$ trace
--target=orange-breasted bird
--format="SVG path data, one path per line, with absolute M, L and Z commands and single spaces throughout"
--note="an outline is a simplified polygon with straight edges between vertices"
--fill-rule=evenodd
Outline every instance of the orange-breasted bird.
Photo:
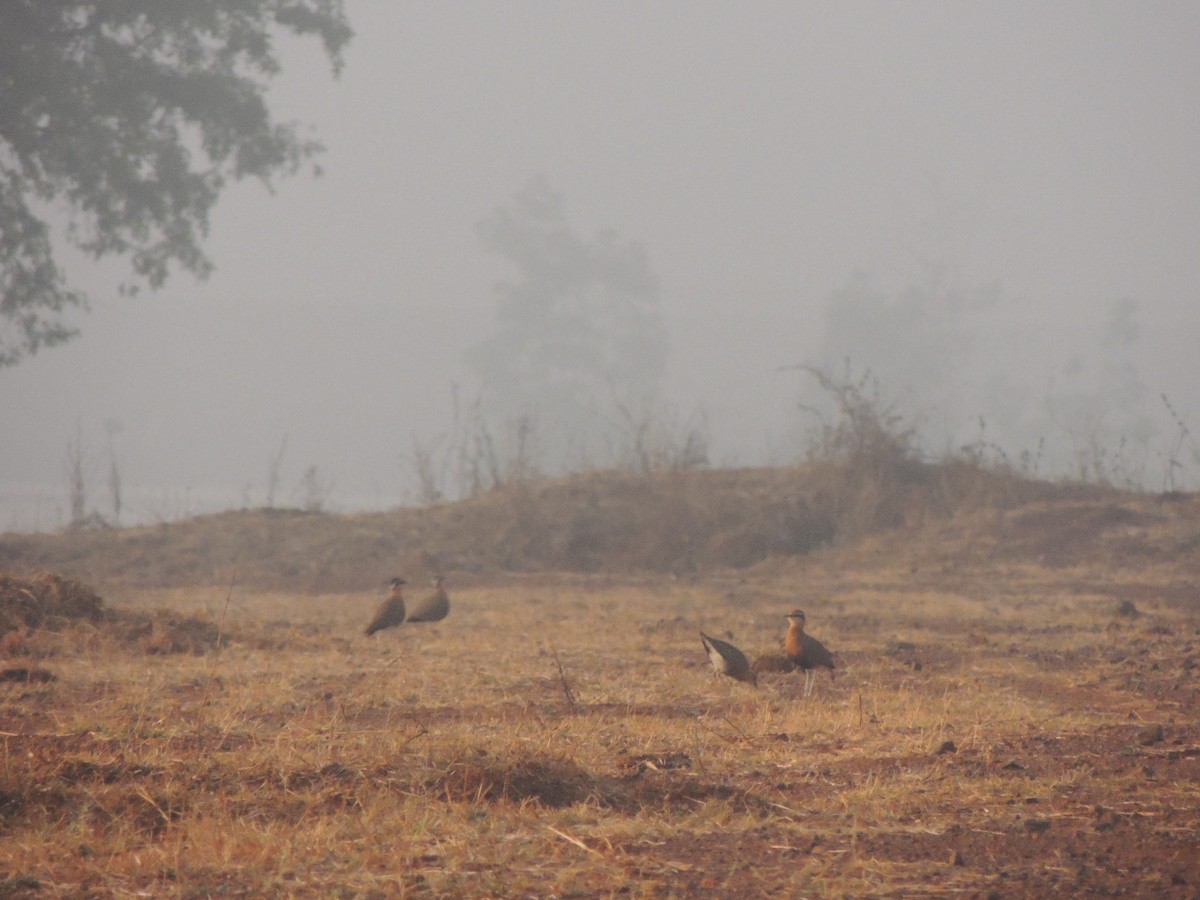
M 804 670 L 806 674 L 805 696 L 810 695 L 815 679 L 815 670 L 820 667 L 829 667 L 832 679 L 834 671 L 834 661 L 831 654 L 820 641 L 805 632 L 806 616 L 804 611 L 798 609 L 787 615 L 789 627 L 784 640 L 785 653 L 790 662 L 797 668 Z

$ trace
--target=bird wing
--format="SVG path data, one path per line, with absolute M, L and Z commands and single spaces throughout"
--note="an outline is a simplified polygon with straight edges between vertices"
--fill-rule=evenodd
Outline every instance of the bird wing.
M 408 622 L 437 621 L 448 615 L 449 607 L 448 597 L 444 591 L 439 589 L 416 605 L 409 613 Z
M 828 667 L 831 671 L 835 668 L 832 656 L 825 646 L 816 638 L 805 634 L 805 656 L 810 667 Z
M 376 614 L 367 628 L 365 633 L 369 635 L 386 628 L 401 624 L 405 621 L 405 609 L 403 601 L 399 598 L 393 597 L 387 600 L 381 605 Z

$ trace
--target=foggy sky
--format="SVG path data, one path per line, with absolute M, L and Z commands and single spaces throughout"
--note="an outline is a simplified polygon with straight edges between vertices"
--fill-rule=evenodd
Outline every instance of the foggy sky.
M 277 502 L 298 502 L 302 472 L 315 465 L 332 510 L 383 509 L 413 499 L 413 441 L 433 443 L 451 427 L 452 389 L 474 394 L 463 352 L 486 337 L 494 320 L 493 284 L 511 273 L 481 246 L 474 227 L 536 176 L 561 192 L 568 217 L 583 236 L 608 228 L 644 244 L 657 279 L 670 342 L 664 396 L 680 417 L 704 414 L 714 465 L 790 462 L 798 451 L 800 377 L 782 369 L 824 353 L 831 298 L 858 275 L 885 297 L 897 296 L 936 264 L 957 291 L 994 294 L 993 304 L 960 320 L 973 330 L 952 370 L 924 377 L 943 386 L 938 396 L 912 396 L 909 384 L 882 385 L 910 404 L 937 442 L 956 443 L 982 415 L 1011 425 L 1014 454 L 1036 434 L 1061 443 L 1072 436 L 1045 432 L 1047 394 L 1103 383 L 1093 371 L 1115 303 L 1132 301 L 1138 330 L 1127 359 L 1163 445 L 1171 440 L 1158 395 L 1165 392 L 1184 421 L 1200 431 L 1200 8 L 1193 3 L 819 4 L 514 3 L 394 4 L 350 0 L 347 9 L 356 34 L 337 82 L 316 45 L 289 44 L 272 103 L 282 118 L 308 122 L 327 146 L 321 179 L 283 179 L 272 196 L 256 183 L 231 187 L 216 210 L 207 248 L 218 269 L 206 283 L 177 275 L 159 294 L 117 298 L 118 270 L 72 259 L 71 276 L 94 300 L 78 340 L 0 372 L 0 529 L 64 525 L 66 443 L 82 434 L 94 507 L 103 514 L 110 442 L 127 496 L 122 522 L 159 520 L 229 506 L 263 504 L 271 460 L 284 445 Z M 920 374 L 921 360 L 882 358 L 861 365 Z

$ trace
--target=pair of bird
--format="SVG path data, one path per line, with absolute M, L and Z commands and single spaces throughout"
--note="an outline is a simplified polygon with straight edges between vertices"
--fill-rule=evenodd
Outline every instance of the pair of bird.
M 407 610 L 403 596 L 403 587 L 406 583 L 403 578 L 396 577 L 389 580 L 390 592 L 365 630 L 365 634 L 369 636 L 381 630 L 397 626 L 407 621 L 411 623 L 440 621 L 446 617 L 449 611 L 449 598 L 444 588 L 442 575 L 437 575 L 433 582 L 435 588 L 434 592 Z
M 758 673 L 764 671 L 779 671 L 788 672 L 799 668 L 806 673 L 804 696 L 811 694 L 817 668 L 826 667 L 833 673 L 834 663 L 832 656 L 820 641 L 805 632 L 806 614 L 801 610 L 795 610 L 787 616 L 789 627 L 784 640 L 785 653 L 782 658 L 768 655 L 762 656 L 751 666 L 743 652 L 729 642 L 711 637 L 700 631 L 701 638 L 715 673 L 757 686 Z

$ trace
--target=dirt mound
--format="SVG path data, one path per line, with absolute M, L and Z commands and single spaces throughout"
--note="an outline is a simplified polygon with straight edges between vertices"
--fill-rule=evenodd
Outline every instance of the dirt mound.
M 1176 571 L 1179 584 L 1155 587 L 1154 596 L 1194 608 L 1196 595 L 1194 577 L 1200 574 L 1200 494 L 1174 497 L 1092 489 L 1073 493 L 1063 488 L 1062 494 L 1025 501 L 1009 507 L 984 507 L 925 522 L 919 526 L 882 532 L 838 547 L 835 555 L 842 566 L 901 565 L 914 573 L 951 572 L 981 565 L 1027 563 L 1065 569 L 1080 566 L 1139 570 L 1168 564 Z M 786 566 L 788 561 L 778 560 L 759 568 Z M 1120 584 L 1107 587 L 1116 595 L 1126 592 Z
M 101 597 L 88 585 L 50 572 L 24 575 L 0 572 L 0 635 L 4 636 L 0 648 L 11 655 L 26 652 L 26 628 L 60 632 L 74 623 L 87 621 L 132 650 L 149 654 L 192 653 L 201 654 L 217 647 L 223 638 L 215 623 L 164 610 L 147 612 L 107 608 Z M 22 669 L 14 669 L 1 676 L 0 680 L 46 680 L 39 677 L 21 677 Z
M 28 577 L 10 573 L 0 573 L 0 634 L 22 627 L 60 627 L 69 621 L 80 620 L 98 622 L 105 616 L 104 601 L 87 585 L 49 572 L 39 572 Z
M 694 809 L 696 804 L 713 799 L 731 802 L 743 810 L 768 811 L 757 797 L 742 794 L 725 785 L 699 778 L 691 771 L 693 759 L 686 753 L 669 751 L 663 754 L 646 754 L 621 759 L 624 771 L 617 776 L 588 771 L 572 759 L 545 755 L 491 757 L 485 752 L 473 760 L 458 760 L 416 790 L 449 802 L 497 803 L 506 801 L 522 804 L 532 801 L 549 808 L 559 808 L 589 802 L 601 807 L 633 813 L 648 808 Z
M 510 485 L 471 499 L 428 508 L 346 516 L 281 510 L 240 510 L 155 526 L 0 536 L 0 567 L 61 569 L 81 573 L 96 583 L 156 587 L 226 584 L 233 578 L 243 587 L 320 592 L 370 589 L 397 573 L 448 571 L 469 573 L 551 571 L 694 571 L 710 567 L 746 567 L 770 556 L 803 554 L 836 539 L 836 524 L 824 495 L 791 468 L 676 472 L 645 475 L 609 472 Z
M 570 759 L 534 757 L 520 760 L 501 760 L 457 761 L 425 786 L 433 796 L 456 802 L 484 801 L 495 802 L 502 800 L 520 802 L 534 800 L 554 809 L 587 800 L 591 789 L 591 777 Z

